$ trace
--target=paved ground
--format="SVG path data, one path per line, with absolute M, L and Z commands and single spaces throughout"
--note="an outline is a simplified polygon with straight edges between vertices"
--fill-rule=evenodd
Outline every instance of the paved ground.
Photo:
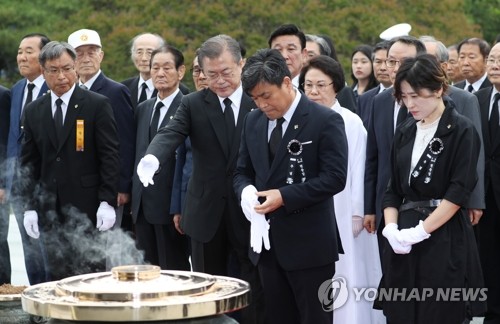
M 11 214 L 8 238 L 11 255 L 12 271 L 12 285 L 29 285 L 24 264 L 24 258 L 19 231 L 17 226 L 15 217 Z M 481 318 L 475 318 L 471 324 L 483 324 L 483 319 Z

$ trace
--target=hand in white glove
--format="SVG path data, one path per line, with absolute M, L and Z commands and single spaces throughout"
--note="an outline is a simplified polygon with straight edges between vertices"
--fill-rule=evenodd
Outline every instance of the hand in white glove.
M 430 237 L 430 233 L 429 235 L 425 230 L 423 226 L 423 222 L 421 219 L 419 223 L 417 226 L 411 228 L 405 229 L 400 230 L 399 233 L 400 231 L 398 238 L 400 242 L 403 246 L 410 246 L 414 244 L 418 243 Z
M 363 218 L 360 216 L 353 216 L 352 219 L 352 231 L 354 238 L 357 238 L 359 234 L 360 234 L 364 227 L 363 226 Z
M 115 209 L 106 202 L 104 201 L 102 202 L 101 202 L 96 214 L 97 220 L 97 224 L 96 228 L 98 228 L 100 232 L 101 231 L 105 231 L 113 227 L 114 223 L 115 223 L 116 217 Z
M 258 196 L 256 195 L 257 189 L 252 185 L 248 185 L 242 190 L 241 199 L 241 206 L 244 214 L 248 221 L 252 221 L 252 216 L 255 212 L 254 208 L 255 206 L 260 204 L 258 200 Z
M 250 244 L 254 252 L 259 253 L 262 251 L 262 245 L 264 242 L 264 247 L 268 250 L 270 249 L 269 232 L 269 224 L 266 219 L 264 215 L 254 212 L 251 218 L 251 227 Z
M 38 216 L 36 211 L 30 210 L 24 212 L 24 217 L 23 221 L 24 227 L 26 231 L 29 236 L 35 239 L 38 239 L 40 235 L 39 231 L 38 222 Z
M 399 237 L 400 236 L 400 232 L 398 229 L 398 225 L 395 223 L 389 223 L 387 224 L 386 224 L 382 232 L 383 236 L 387 238 L 393 250 L 396 254 L 408 254 L 411 250 L 411 245 L 407 246 L 403 246 L 400 242 Z
M 159 161 L 153 154 L 148 154 L 142 158 L 138 164 L 137 168 L 137 172 L 139 179 L 144 186 L 144 187 L 148 187 L 149 184 L 154 185 L 153 177 L 155 173 L 159 167 Z

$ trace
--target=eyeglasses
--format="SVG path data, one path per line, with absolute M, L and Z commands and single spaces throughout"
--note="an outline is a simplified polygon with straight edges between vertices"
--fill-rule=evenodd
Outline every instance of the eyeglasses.
M 489 66 L 492 66 L 496 64 L 499 65 L 500 65 L 500 58 L 495 59 L 493 58 L 489 58 L 486 60 L 486 64 Z
M 202 70 L 199 66 L 195 66 L 195 67 L 191 69 L 191 73 L 192 71 L 193 76 L 198 77 L 199 75 L 202 71 Z
M 220 73 L 207 73 L 206 75 L 208 80 L 212 82 L 215 82 L 221 78 L 224 80 L 226 80 L 232 78 L 234 74 L 232 70 L 228 70 Z
M 322 83 L 313 84 L 315 83 L 306 82 L 308 83 L 303 83 L 302 85 L 304 89 L 304 90 L 308 92 L 313 90 L 313 89 L 315 86 L 318 92 L 322 92 L 326 90 L 327 87 L 333 84 L 333 82 L 329 83 L 330 84 Z
M 391 68 L 397 66 L 395 65 L 400 65 L 404 62 L 402 60 L 388 59 L 386 59 L 385 64 L 386 62 L 386 66 Z
M 64 66 L 66 67 L 58 68 L 60 69 L 54 68 L 45 69 L 45 70 L 49 75 L 54 76 L 58 76 L 61 72 L 63 75 L 67 75 L 73 72 L 74 68 L 74 66 Z

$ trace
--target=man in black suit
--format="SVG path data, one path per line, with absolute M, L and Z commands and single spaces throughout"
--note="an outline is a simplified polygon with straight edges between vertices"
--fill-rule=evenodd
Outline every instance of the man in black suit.
M 132 184 L 132 178 L 134 162 L 135 144 L 135 126 L 130 93 L 127 87 L 105 76 L 100 68 L 104 55 L 99 35 L 95 30 L 81 29 L 71 34 L 68 38 L 68 43 L 75 48 L 77 54 L 76 65 L 76 71 L 79 77 L 79 85 L 83 88 L 98 93 L 107 97 L 112 107 L 116 122 L 119 140 L 120 162 L 118 166 L 120 173 L 120 179 L 117 198 L 116 211 L 117 217 L 114 228 L 121 228 L 124 211 L 124 205 L 129 203 Z M 124 216 L 130 218 L 129 213 Z
M 393 89 L 391 88 L 375 96 L 370 113 L 367 141 L 366 159 L 365 166 L 365 196 L 364 207 L 365 211 L 364 224 L 367 231 L 371 233 L 377 232 L 379 241 L 379 251 L 382 251 L 385 238 L 381 234 L 383 228 L 382 199 L 390 177 L 390 154 L 394 132 L 399 121 L 407 116 L 406 107 L 402 108 L 395 100 L 393 96 Z M 424 44 L 414 37 L 410 36 L 402 36 L 391 40 L 388 49 L 388 56 L 386 60 L 386 64 L 389 70 L 391 81 L 394 82 L 396 74 L 402 61 L 406 58 L 415 57 L 419 54 L 426 52 Z
M 387 40 L 376 44 L 373 50 L 373 69 L 375 77 L 379 83 L 378 86 L 364 93 L 358 98 L 357 109 L 357 113 L 361 118 L 366 129 L 368 129 L 369 124 L 370 112 L 373 102 L 373 98 L 378 94 L 392 86 L 392 82 L 390 77 L 389 70 L 386 65 L 387 53 L 389 43 Z
M 26 106 L 24 124 L 24 138 L 21 151 L 20 162 L 22 177 L 16 184 L 25 200 L 24 224 L 27 234 L 34 238 L 40 237 L 46 256 L 46 270 L 49 280 L 58 280 L 81 272 L 104 271 L 102 260 L 93 260 L 92 246 L 81 246 L 81 236 L 97 235 L 93 227 L 97 227 L 101 232 L 112 228 L 116 218 L 115 211 L 119 173 L 118 137 L 112 109 L 106 97 L 82 89 L 76 85 L 77 79 L 75 68 L 76 52 L 70 45 L 64 42 L 50 42 L 41 50 L 40 61 L 46 82 L 52 93 L 36 100 Z M 93 245 L 100 245 L 96 239 Z
M 131 42 L 132 43 L 130 51 L 131 57 L 135 67 L 139 71 L 139 75 L 120 82 L 123 84 L 130 90 L 133 109 L 135 110 L 139 103 L 157 96 L 157 91 L 154 87 L 151 77 L 150 70 L 150 61 L 152 52 L 166 43 L 160 35 L 149 33 L 141 33 L 133 38 Z
M 154 88 L 151 78 L 150 67 L 151 52 L 165 44 L 164 40 L 159 34 L 143 33 L 134 37 L 131 42 L 132 43 L 130 51 L 132 60 L 136 68 L 139 72 L 139 76 L 132 77 L 121 82 L 123 84 L 130 90 L 132 105 L 134 111 L 140 103 L 157 95 L 157 89 Z M 182 93 L 187 94 L 190 92 L 188 88 L 181 83 L 179 86 Z
M 161 170 L 154 176 L 155 186 L 144 187 L 135 173 L 133 179 L 132 204 L 132 215 L 136 231 L 136 240 L 139 248 L 145 251 L 145 259 L 149 264 L 159 265 L 162 269 L 179 270 L 190 270 L 188 258 L 186 237 L 177 232 L 175 228 L 171 211 L 171 201 L 167 198 L 172 196 L 172 189 L 176 164 L 175 151 L 162 166 Z M 177 49 L 166 44 L 151 53 L 151 77 L 154 86 L 158 91 L 158 96 L 143 102 L 135 112 L 137 129 L 136 144 L 136 166 L 144 155 L 149 144 L 156 134 L 159 128 L 165 127 L 173 117 L 180 103 L 183 96 L 179 89 L 179 84 L 185 74 L 184 55 Z
M 486 207 L 477 228 L 480 256 L 486 289 L 488 288 L 487 310 L 484 321 L 485 324 L 500 323 L 500 278 L 498 274 L 500 270 L 500 260 L 498 253 L 500 246 L 500 238 L 498 234 L 500 227 L 500 139 L 498 111 L 500 92 L 500 44 L 496 43 L 492 49 L 486 62 L 488 77 L 493 86 L 479 90 L 475 94 L 478 98 L 481 111 L 482 130 L 485 152 L 485 173 Z
M 324 310 L 318 297 L 321 284 L 333 278 L 340 248 L 332 196 L 344 189 L 347 175 L 347 145 L 342 116 L 310 100 L 293 87 L 291 74 L 282 55 L 275 49 L 263 49 L 248 59 L 243 70 L 242 79 L 245 92 L 249 93 L 259 108 L 248 114 L 243 126 L 240 150 L 234 180 L 234 186 L 246 216 L 251 224 L 252 261 L 258 265 L 264 289 L 268 323 L 332 323 L 332 314 Z
M 10 212 L 8 203 L 7 203 L 4 190 L 0 190 L 0 285 L 11 283 L 11 268 L 9 247 L 7 239 L 8 233 Z M 5 188 L 5 181 L 4 177 L 6 170 L 6 155 L 9 126 L 10 114 L 10 90 L 0 85 L 0 188 Z
M 479 90 L 491 86 L 491 82 L 488 80 L 486 72 L 486 60 L 490 51 L 490 45 L 484 40 L 477 38 L 468 38 L 461 41 L 457 47 L 459 55 L 458 61 L 460 69 L 466 80 L 456 83 L 454 86 L 468 91 L 474 93 Z
M 254 323 L 260 315 L 261 289 L 257 271 L 248 258 L 249 226 L 242 212 L 232 186 L 233 173 L 237 157 L 243 120 L 248 112 L 256 107 L 252 100 L 243 92 L 240 79 L 243 63 L 238 42 L 227 35 L 218 35 L 205 41 L 198 52 L 199 62 L 209 82 L 209 88 L 184 96 L 174 117 L 167 126 L 161 129 L 150 144 L 143 159 L 138 164 L 137 171 L 140 181 L 146 186 L 154 183 L 154 175 L 160 165 L 165 165 L 178 147 L 189 136 L 192 146 L 193 168 L 187 191 L 186 201 L 181 220 L 181 228 L 191 239 L 191 259 L 194 270 L 219 275 L 227 275 L 228 262 L 231 252 L 235 251 L 240 267 L 240 277 L 252 285 L 252 305 L 243 310 L 242 321 L 246 323 Z

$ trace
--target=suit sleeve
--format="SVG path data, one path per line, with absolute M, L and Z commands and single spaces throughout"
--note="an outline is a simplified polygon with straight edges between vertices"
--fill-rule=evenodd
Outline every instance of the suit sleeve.
M 118 186 L 120 171 L 116 166 L 120 164 L 119 153 L 120 155 L 117 129 L 112 108 L 107 100 L 96 103 L 100 106 L 96 111 L 96 123 L 95 127 L 96 149 L 100 167 L 99 173 L 101 181 L 98 194 L 99 201 L 106 201 L 112 206 L 116 206 L 116 199 L 118 191 Z
M 174 178 L 173 182 L 170 212 L 172 214 L 182 214 L 181 206 L 182 192 L 183 172 L 184 166 L 186 162 L 186 143 L 182 143 L 178 148 L 176 152 L 176 160 Z
M 367 138 L 366 150 L 364 194 L 364 213 L 368 215 L 369 214 L 376 214 L 376 205 L 375 200 L 376 192 L 376 188 L 378 169 L 378 150 L 377 143 L 374 130 L 374 109 L 373 105 L 375 100 L 372 101 L 372 106 L 369 112 L 369 122 Z
M 249 185 L 254 185 L 255 173 L 248 149 L 247 142 L 246 133 L 248 132 L 247 127 L 247 123 L 250 114 L 247 114 L 244 120 L 238 156 L 237 163 L 234 174 L 233 183 L 234 190 L 236 194 L 239 203 L 241 200 L 241 194 L 244 188 Z
M 0 188 L 5 188 L 6 167 L 6 163 L 7 147 L 9 130 L 10 116 L 10 101 L 11 103 L 10 91 L 2 88 L 0 91 Z

